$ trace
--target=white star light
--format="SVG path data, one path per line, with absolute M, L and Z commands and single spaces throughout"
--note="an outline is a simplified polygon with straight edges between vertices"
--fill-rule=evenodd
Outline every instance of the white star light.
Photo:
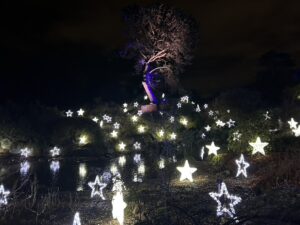
M 52 157 L 59 156 L 60 154 L 60 148 L 56 147 L 55 145 L 50 151 Z
M 94 117 L 92 120 L 97 123 L 99 120 L 97 117 Z
M 292 117 L 289 122 L 288 120 L 289 125 L 291 129 L 297 129 L 297 126 L 298 122 L 296 122 Z
M 119 142 L 118 148 L 119 146 L 119 150 L 125 150 L 126 146 L 127 145 L 123 142 L 121 142 L 120 144 Z
M 186 160 L 184 166 L 182 167 L 177 167 L 177 170 L 181 173 L 180 180 L 180 181 L 184 181 L 183 180 L 187 179 L 191 182 L 193 182 L 192 174 L 198 169 L 196 168 L 190 167 L 188 161 L 189 160 Z
M 125 102 L 123 105 L 124 108 L 127 108 L 128 106 L 127 102 L 126 104 Z
M 21 156 L 22 156 L 26 158 L 31 154 L 31 150 L 29 148 L 25 147 L 26 148 L 20 149 L 21 154 L 20 152 Z
M 140 163 L 138 166 L 138 173 L 144 175 L 145 173 L 145 167 L 144 163 Z
M 172 123 L 174 123 L 175 119 L 174 116 L 170 116 L 169 121 Z
M 145 127 L 143 125 L 139 125 L 138 128 L 138 132 L 140 133 L 144 133 L 145 131 Z
M 216 144 L 213 142 L 212 141 L 211 145 L 206 145 L 206 147 L 209 151 L 208 150 L 208 155 L 215 154 L 213 155 L 217 155 L 217 152 L 220 148 L 214 145 Z
M 131 118 L 131 119 L 133 122 L 137 122 L 138 121 L 138 117 L 135 115 L 134 114 Z
M 214 114 L 214 113 L 211 109 L 208 113 L 209 116 L 213 116 Z
M 92 190 L 91 194 L 91 198 L 92 198 L 97 195 L 98 195 L 103 199 L 101 200 L 105 200 L 105 198 L 103 194 L 103 189 L 108 185 L 105 183 L 100 182 L 100 179 L 98 175 L 97 175 L 94 182 L 89 182 L 88 184 L 89 186 Z
M 136 109 L 139 105 L 139 103 L 138 102 L 134 102 L 134 106 Z
M 80 219 L 79 212 L 76 212 L 74 216 L 73 225 L 81 225 L 81 220 Z
M 231 118 L 227 121 L 227 125 L 229 129 L 230 128 L 234 126 L 235 126 L 235 120 L 234 122 Z
M 208 104 L 204 104 L 203 108 L 204 106 L 204 109 L 206 109 L 208 108 Z
M 205 139 L 206 136 L 205 133 L 202 133 L 201 136 L 202 139 Z
M 266 142 L 261 142 L 261 141 L 260 137 L 257 137 L 256 142 L 249 142 L 249 143 L 253 148 L 252 155 L 253 155 L 258 152 L 264 155 L 265 155 L 264 147 L 265 147 L 269 144 Z
M 66 113 L 67 118 L 68 117 L 72 117 L 73 116 L 73 112 L 70 110 L 69 109 Z
M 239 131 L 235 131 L 233 134 L 233 141 L 240 141 L 241 135 L 242 135 Z
M 143 114 L 142 110 L 138 110 L 137 115 L 140 116 Z
M 2 183 L 0 186 L 0 207 L 3 205 L 7 205 L 8 201 L 7 203 L 7 197 L 10 193 L 10 191 L 4 189 L 4 187 Z
M 83 116 L 85 112 L 81 107 L 77 112 L 78 116 Z
M 159 169 L 161 169 L 165 168 L 165 160 L 162 158 L 161 158 L 158 163 Z
M 161 129 L 158 133 L 158 136 L 162 138 L 164 135 L 164 130 Z
M 177 102 L 177 108 L 181 108 L 182 106 L 183 105 L 179 102 L 178 104 Z
M 82 145 L 86 145 L 88 142 L 88 136 L 86 135 L 81 135 L 79 138 L 79 144 Z
M 206 127 L 203 128 L 208 132 L 212 129 L 211 128 L 208 124 Z
M 118 134 L 118 132 L 114 130 L 110 133 L 113 138 L 117 138 Z
M 292 129 L 293 132 L 296 137 L 299 137 L 300 135 L 300 125 L 296 128 Z
M 173 132 L 170 134 L 170 139 L 173 140 L 175 140 L 177 135 Z
M 123 195 L 122 191 L 118 191 L 113 195 L 112 202 L 112 215 L 114 219 L 117 219 L 120 225 L 123 225 L 124 221 L 124 210 L 127 206 L 128 205 L 124 202 Z
M 141 148 L 141 143 L 137 142 L 136 141 L 133 145 L 135 150 L 140 150 Z
M 118 164 L 122 167 L 125 165 L 126 161 L 126 157 L 124 156 L 120 156 L 118 160 Z
M 201 109 L 198 103 L 195 110 L 197 112 L 201 112 Z
M 139 164 L 141 161 L 141 154 L 135 154 L 133 158 L 133 159 L 136 164 Z
M 188 120 L 187 119 L 183 117 L 183 118 L 180 119 L 180 123 L 185 126 L 187 126 L 188 122 Z
M 217 126 L 220 127 L 224 127 L 225 125 L 225 123 L 223 121 L 219 120 L 217 120 L 216 123 Z
M 180 101 L 183 103 L 188 103 L 189 101 L 189 96 L 184 96 L 182 97 L 181 97 Z
M 242 153 L 239 160 L 235 160 L 236 163 L 238 167 L 238 170 L 236 176 L 237 177 L 241 174 L 243 174 L 245 178 L 246 176 L 247 178 L 247 169 L 250 165 L 249 163 L 244 160 L 244 157 Z
M 52 161 L 50 165 L 50 168 L 53 173 L 56 173 L 60 168 L 60 162 L 58 161 Z
M 117 122 L 116 121 L 113 125 L 114 129 L 119 129 L 120 128 L 120 124 Z
M 229 194 L 229 193 L 226 186 L 224 182 L 222 182 L 221 185 L 221 187 L 218 193 L 212 192 L 209 193 L 209 194 L 217 203 L 217 216 L 222 216 L 225 214 L 232 218 L 235 216 L 235 211 L 234 206 L 241 202 L 242 199 L 240 197 Z M 226 203 L 228 203 L 228 207 L 227 205 Z M 228 202 L 229 200 L 229 204 Z
M 28 172 L 30 168 L 30 163 L 27 161 L 23 161 L 25 162 L 21 162 L 20 167 L 20 172 L 22 176 L 25 176 Z

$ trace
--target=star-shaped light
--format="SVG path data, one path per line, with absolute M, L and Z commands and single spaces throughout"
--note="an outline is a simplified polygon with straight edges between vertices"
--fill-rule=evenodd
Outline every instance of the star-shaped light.
M 114 129 L 119 129 L 120 128 L 120 124 L 117 122 L 116 121 L 113 125 Z
M 53 173 L 56 173 L 60 168 L 60 162 L 58 161 L 52 161 L 50 165 L 50 168 Z
M 119 150 L 125 150 L 126 146 L 127 145 L 123 142 L 122 142 L 118 144 Z
M 224 127 L 225 125 L 225 123 L 223 121 L 219 120 L 217 120 L 216 123 L 217 126 L 220 127 Z
M 135 154 L 133 158 L 133 159 L 136 164 L 139 164 L 141 161 L 141 154 Z
M 7 203 L 7 197 L 10 193 L 10 191 L 4 189 L 4 187 L 2 183 L 0 186 L 0 207 L 3 205 L 7 205 L 8 201 Z
M 20 152 L 21 156 L 22 156 L 26 158 L 31 154 L 31 150 L 29 148 L 25 147 L 25 148 L 20 149 Z
M 188 122 L 188 120 L 184 117 L 180 119 L 180 123 L 185 126 L 187 126 Z
M 193 182 L 192 174 L 198 169 L 196 168 L 190 167 L 188 161 L 189 160 L 186 160 L 184 166 L 182 167 L 177 167 L 177 170 L 181 173 L 180 180 L 180 181 L 184 181 L 183 180 L 187 179 L 191 182 Z
M 205 133 L 202 133 L 201 136 L 202 139 L 205 139 L 206 136 Z
M 208 155 L 215 154 L 213 155 L 217 155 L 217 152 L 220 148 L 214 145 L 216 144 L 213 142 L 209 145 L 206 145 L 206 147 L 209 151 L 208 150 Z
M 201 112 L 201 109 L 198 103 L 195 110 L 197 112 Z
M 67 118 L 68 117 L 72 117 L 73 116 L 73 112 L 70 110 L 69 109 L 66 113 Z
M 234 218 L 235 214 L 235 211 L 234 206 L 241 202 L 242 199 L 240 197 L 229 194 L 229 193 L 226 186 L 224 182 L 222 182 L 221 185 L 221 187 L 217 193 L 213 192 L 210 192 L 209 194 L 217 203 L 217 216 L 222 216 L 226 213 L 229 217 Z
M 245 178 L 246 176 L 247 178 L 247 169 L 250 165 L 249 163 L 244 160 L 244 157 L 242 153 L 239 160 L 235 160 L 236 163 L 238 167 L 238 170 L 236 176 L 237 177 L 241 174 L 243 174 Z
M 99 118 L 95 117 L 94 116 L 92 120 L 97 123 L 99 120 Z
M 239 131 L 235 131 L 233 134 L 233 141 L 240 141 L 241 135 L 242 135 Z
M 108 185 L 105 183 L 100 182 L 100 179 L 98 175 L 97 175 L 94 182 L 89 182 L 88 184 L 89 186 L 92 190 L 91 194 L 91 198 L 92 198 L 97 195 L 98 195 L 103 199 L 101 200 L 105 200 L 105 198 L 103 194 L 103 189 Z
M 212 129 L 211 128 L 208 124 L 206 127 L 203 128 L 208 132 Z
M 177 108 L 181 108 L 182 106 L 183 105 L 179 102 L 178 104 L 177 102 Z
M 138 117 L 135 115 L 134 114 L 131 118 L 131 119 L 133 122 L 137 122 L 138 121 Z
M 73 225 L 81 225 L 81 220 L 80 219 L 79 212 L 76 212 L 74 216 L 73 223 Z
M 136 109 L 139 105 L 139 103 L 138 102 L 134 102 L 134 104 L 133 104 Z
M 264 147 L 265 147 L 269 144 L 266 142 L 261 142 L 261 141 L 260 137 L 257 137 L 256 142 L 249 142 L 249 143 L 253 148 L 252 154 L 254 155 L 254 154 L 258 152 L 264 155 L 265 155 Z
M 136 141 L 133 145 L 135 150 L 140 150 L 141 148 L 141 143 L 137 142 Z
M 173 132 L 170 134 L 170 139 L 173 140 L 175 140 L 177 135 Z
M 214 113 L 211 109 L 208 113 L 209 116 L 213 116 L 214 114 Z
M 126 104 L 125 102 L 123 105 L 124 108 L 127 108 L 128 106 L 127 102 Z
M 120 156 L 118 160 L 118 164 L 122 167 L 125 165 L 126 161 L 126 157 L 124 156 Z
M 144 175 L 145 173 L 145 167 L 144 163 L 140 163 L 138 166 L 138 173 Z
M 174 116 L 170 116 L 169 121 L 172 123 L 174 123 L 175 119 Z
M 123 111 L 125 113 L 129 110 L 126 108 L 124 108 Z
M 299 137 L 300 135 L 300 126 L 299 124 L 296 128 L 292 129 L 293 132 L 296 137 Z
M 161 169 L 165 168 L 165 160 L 162 158 L 161 158 L 158 163 L 159 169 Z
M 110 133 L 113 138 L 117 138 L 118 134 L 119 133 L 115 130 L 114 130 Z
M 61 152 L 60 148 L 59 148 L 55 146 L 50 150 L 50 152 L 52 157 L 59 156 L 60 154 L 60 150 Z
M 79 144 L 82 145 L 86 145 L 88 142 L 88 136 L 86 135 L 81 135 L 79 138 Z
M 208 108 L 208 104 L 204 104 L 203 106 L 205 110 L 206 109 Z
M 294 118 L 291 118 L 289 122 L 288 120 L 289 125 L 291 129 L 297 129 L 297 124 L 299 123 L 295 121 Z
M 83 116 L 85 112 L 81 107 L 77 112 L 78 116 Z
M 159 129 L 158 135 L 159 137 L 163 137 L 165 132 L 164 131 L 162 128 L 160 131 Z
M 234 122 L 231 118 L 227 121 L 227 125 L 229 129 L 230 128 L 234 126 L 235 126 L 235 120 Z
M 139 125 L 138 128 L 138 132 L 140 133 L 144 133 L 145 131 L 145 127 L 143 125 Z
M 30 168 L 30 163 L 27 161 L 23 161 L 25 162 L 21 162 L 20 167 L 20 172 L 22 176 L 28 175 L 27 174 Z
M 123 197 L 123 193 L 121 191 L 117 191 L 113 196 L 112 201 L 112 215 L 114 219 L 117 219 L 120 225 L 123 225 L 124 221 L 124 210 L 127 206 L 127 205 L 124 201 Z
M 142 110 L 138 110 L 137 115 L 140 116 L 143 114 Z

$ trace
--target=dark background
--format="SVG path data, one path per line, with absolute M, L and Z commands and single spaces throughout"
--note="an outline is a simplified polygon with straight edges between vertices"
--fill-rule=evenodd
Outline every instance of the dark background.
M 0 2 L 0 27 L 1 31 L 0 40 L 0 95 L 1 101 L 28 102 L 38 101 L 48 105 L 69 106 L 84 104 L 96 98 L 118 101 L 133 97 L 143 92 L 140 84 L 142 76 L 134 76 L 133 63 L 119 57 L 119 52 L 125 44 L 124 35 L 124 28 L 121 18 L 122 8 L 134 3 L 145 4 L 155 1 L 138 1 L 112 0 L 108 1 L 66 0 L 38 0 L 16 1 L 9 0 Z M 201 33 L 199 46 L 196 53 L 193 65 L 187 68 L 185 73 L 181 75 L 181 83 L 186 90 L 192 91 L 202 97 L 211 96 L 221 91 L 228 90 L 232 88 L 256 85 L 261 73 L 261 60 L 267 52 L 267 66 L 281 65 L 278 70 L 282 77 L 293 75 L 293 79 L 297 82 L 297 69 L 300 63 L 300 1 L 272 0 L 235 0 L 209 0 L 187 1 L 172 0 L 163 2 L 181 9 L 195 17 L 199 24 Z M 270 79 L 270 86 L 274 82 Z M 277 78 L 279 84 L 281 78 Z

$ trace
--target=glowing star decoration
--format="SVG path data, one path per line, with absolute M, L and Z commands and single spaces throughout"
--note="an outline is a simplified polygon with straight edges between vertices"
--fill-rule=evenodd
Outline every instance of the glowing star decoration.
M 118 164 L 122 167 L 125 165 L 126 161 L 126 157 L 124 156 L 120 156 L 118 160 Z
M 295 136 L 298 137 L 300 136 L 300 124 L 297 128 L 293 129 L 292 130 Z
M 230 118 L 226 123 L 229 129 L 230 128 L 235 126 L 235 121 L 234 121 Z
M 79 174 L 80 178 L 85 178 L 87 174 L 87 168 L 85 163 L 80 163 L 79 168 Z
M 122 142 L 118 144 L 119 150 L 120 150 L 124 151 L 126 147 L 126 144 L 123 142 Z
M 137 122 L 138 121 L 138 117 L 135 115 L 134 114 L 131 118 L 131 119 L 133 122 Z
M 139 104 L 138 102 L 134 102 L 133 106 L 134 104 L 134 108 L 136 108 L 140 105 Z
M 102 200 L 105 200 L 105 198 L 103 194 L 103 189 L 108 185 L 105 183 L 100 182 L 100 179 L 98 175 L 97 175 L 94 182 L 89 182 L 88 184 L 89 186 L 92 190 L 91 194 L 91 198 L 92 198 L 97 195 L 99 195 L 100 196 Z
M 25 147 L 25 148 L 20 149 L 20 155 L 26 158 L 31 154 L 31 150 L 29 148 Z
M 96 123 L 100 120 L 96 117 L 92 117 L 94 118 L 92 120 Z
M 105 114 L 106 115 L 102 115 L 104 116 L 102 117 L 104 121 L 107 121 L 105 122 L 110 123 L 112 121 L 112 117 L 109 116 Z
M 249 143 L 253 148 L 252 155 L 253 155 L 258 152 L 264 155 L 265 155 L 265 152 L 264 147 L 265 147 L 269 144 L 266 142 L 261 142 L 261 141 L 260 137 L 257 137 L 256 142 L 249 142 Z
M 226 125 L 223 121 L 219 120 L 217 120 L 216 123 L 217 126 L 220 127 L 224 127 Z
M 85 112 L 81 107 L 77 112 L 78 117 L 79 116 L 83 116 Z
M 172 123 L 174 123 L 175 119 L 174 116 L 170 116 L 169 121 Z
M 4 189 L 4 187 L 2 183 L 0 186 L 0 207 L 3 205 L 7 205 L 8 201 L 7 202 L 7 198 L 10 193 L 10 191 Z
M 165 132 L 164 131 L 163 129 L 162 129 L 158 131 L 158 135 L 160 138 L 164 137 Z
M 124 108 L 127 108 L 128 106 L 127 102 L 126 104 L 125 102 L 123 105 Z
M 123 225 L 124 221 L 124 210 L 127 206 L 128 205 L 124 202 L 123 195 L 122 191 L 118 191 L 113 195 L 112 202 L 112 215 L 114 219 L 117 219 L 120 225 Z
M 203 128 L 208 132 L 212 129 L 211 128 L 208 124 L 206 127 Z
M 118 167 L 117 169 L 116 165 L 112 165 L 110 168 L 111 173 L 114 175 L 118 173 Z
M 79 145 L 86 145 L 88 142 L 88 136 L 83 134 L 83 136 L 82 134 L 79 138 Z
M 177 167 L 177 170 L 181 173 L 180 180 L 181 181 L 182 181 L 186 179 L 190 181 L 191 182 L 193 182 L 192 174 L 198 169 L 196 168 L 190 167 L 188 161 L 189 160 L 186 160 L 184 166 L 182 167 Z
M 270 120 L 271 118 L 269 115 L 269 111 L 266 111 L 266 113 L 262 115 L 265 117 L 265 120 Z
M 209 116 L 213 116 L 214 114 L 214 113 L 211 109 L 208 113 Z
M 238 167 L 238 170 L 236 176 L 237 177 L 241 174 L 245 176 L 243 177 L 247 177 L 247 168 L 250 166 L 249 163 L 244 160 L 244 157 L 242 153 L 239 160 L 235 160 L 236 163 Z
M 205 148 L 203 146 L 200 151 L 200 158 L 203 160 L 205 152 Z
M 220 148 L 216 146 L 214 142 L 213 141 L 210 145 L 206 145 L 206 147 L 209 151 L 208 150 L 208 155 L 215 154 L 213 155 L 217 155 L 217 152 Z
M 234 206 L 241 202 L 242 199 L 240 197 L 229 194 L 229 193 L 226 186 L 224 182 L 222 182 L 220 187 L 217 193 L 213 192 L 210 192 L 209 194 L 217 203 L 217 216 L 220 216 L 227 215 L 232 218 L 236 217 L 235 216 L 235 211 Z
M 60 162 L 58 161 L 52 161 L 50 165 L 50 168 L 53 173 L 56 173 L 60 168 Z
M 297 126 L 298 122 L 297 122 L 292 118 L 291 117 L 290 121 L 288 121 L 290 128 L 291 129 L 297 129 Z
M 142 110 L 138 110 L 137 115 L 140 116 L 143 114 Z
M 208 108 L 208 104 L 204 104 L 203 108 L 204 106 L 204 109 L 206 109 Z
M 172 140 L 176 140 L 177 135 L 173 132 L 170 134 L 170 139 Z
M 110 133 L 111 135 L 111 137 L 116 138 L 118 137 L 118 132 L 115 130 L 114 130 Z
M 198 103 L 195 110 L 197 112 L 201 112 L 201 109 Z
M 144 175 L 145 173 L 145 165 L 142 163 L 141 162 L 138 166 L 138 173 Z
M 123 111 L 125 113 L 129 110 L 126 108 L 124 108 Z
M 179 102 L 178 104 L 177 102 L 177 108 L 181 108 L 182 106 L 183 105 Z
M 70 110 L 69 109 L 66 113 L 67 118 L 68 117 L 72 117 L 73 116 L 73 112 Z
M 136 141 L 133 145 L 134 149 L 136 150 L 140 150 L 141 148 L 141 143 L 137 142 Z
M 136 164 L 139 164 L 141 161 L 141 154 L 135 154 L 133 158 L 133 159 Z
M 164 169 L 165 167 L 165 161 L 162 157 L 158 162 L 159 169 Z
M 240 139 L 242 135 L 238 130 L 234 132 L 233 135 L 233 141 L 240 141 Z
M 183 117 L 183 118 L 180 119 L 180 123 L 185 126 L 189 125 L 188 124 L 188 120 L 187 119 Z
M 59 148 L 55 146 L 56 147 L 53 147 L 50 151 L 52 157 L 59 156 L 60 154 L 60 148 Z
M 145 131 L 145 127 L 143 125 L 139 125 L 138 128 L 138 132 L 140 133 L 144 133 Z
M 79 212 L 76 212 L 74 216 L 73 223 L 73 225 L 81 225 L 81 220 L 79 214 Z
M 182 97 L 181 97 L 180 101 L 183 103 L 188 103 L 189 101 L 189 96 L 184 96 Z
M 27 161 L 23 161 L 25 162 L 21 162 L 20 167 L 20 174 L 23 176 L 27 175 L 28 172 L 30 168 L 30 163 Z
M 119 129 L 120 128 L 120 124 L 117 122 L 116 121 L 113 125 L 114 129 Z

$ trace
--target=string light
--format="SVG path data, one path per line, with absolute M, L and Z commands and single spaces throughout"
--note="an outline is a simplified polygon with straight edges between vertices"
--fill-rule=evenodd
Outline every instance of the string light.
M 7 198 L 10 193 L 10 191 L 4 189 L 4 187 L 2 183 L 0 186 L 0 207 L 3 205 L 7 205 L 8 201 L 7 202 Z
M 84 134 L 82 134 L 79 138 L 79 145 L 84 145 L 88 144 L 88 136 Z
M 92 121 L 93 120 L 96 124 L 99 120 L 99 118 L 98 117 L 93 117 Z
M 97 175 L 94 182 L 89 182 L 88 184 L 89 186 L 92 190 L 91 194 L 91 198 L 92 198 L 97 195 L 98 195 L 103 199 L 101 200 L 105 200 L 105 198 L 103 194 L 103 189 L 108 185 L 105 183 L 100 182 L 100 179 L 98 175 Z
M 239 160 L 235 160 L 236 163 L 238 167 L 238 170 L 236 176 L 237 177 L 241 174 L 245 176 L 243 177 L 247 177 L 247 169 L 250 165 L 249 163 L 244 160 L 244 157 L 242 153 Z

